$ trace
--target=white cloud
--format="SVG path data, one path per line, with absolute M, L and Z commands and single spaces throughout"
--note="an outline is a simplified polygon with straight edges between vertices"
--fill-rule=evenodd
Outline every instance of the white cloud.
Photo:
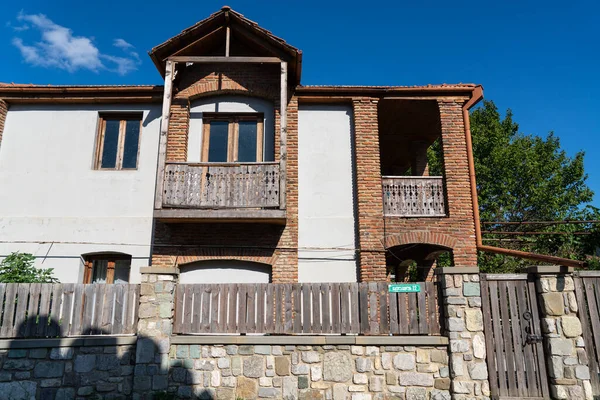
M 140 62 L 139 56 L 133 51 L 134 46 L 122 39 L 115 39 L 114 45 L 128 52 L 128 57 L 120 57 L 101 53 L 93 42 L 93 38 L 73 35 L 72 30 L 55 23 L 42 14 L 25 14 L 21 12 L 16 19 L 25 26 L 37 29 L 41 34 L 41 40 L 32 44 L 25 44 L 21 38 L 15 37 L 12 42 L 20 51 L 25 62 L 36 66 L 60 68 L 72 72 L 82 69 L 86 69 L 95 72 L 106 70 L 123 75 L 135 70 Z

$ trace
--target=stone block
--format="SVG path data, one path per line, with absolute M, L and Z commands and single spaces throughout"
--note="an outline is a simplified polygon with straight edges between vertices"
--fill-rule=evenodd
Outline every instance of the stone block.
M 320 362 L 320 356 L 318 352 L 314 351 L 304 351 L 306 352 L 302 352 L 302 354 L 301 358 L 303 362 L 308 363 L 316 363 Z
M 485 359 L 486 355 L 486 350 L 484 338 L 483 333 L 479 333 L 474 335 L 472 340 L 473 352 L 474 357 L 480 359 Z
M 449 390 L 451 382 L 449 378 L 445 377 L 447 378 L 439 378 L 435 379 L 434 383 L 434 387 L 437 389 L 445 390 Z
M 333 385 L 333 400 L 347 400 L 348 393 L 347 386 L 344 384 L 338 384 L 340 383 Z
M 572 316 L 562 316 L 561 319 L 561 324 L 564 336 L 572 338 L 580 336 L 582 333 L 582 328 L 581 323 L 578 317 Z
M 238 346 L 236 345 L 229 345 L 225 346 L 226 351 L 228 355 L 236 355 L 238 352 Z
M 258 391 L 258 397 L 261 398 L 280 398 L 280 390 L 276 388 L 265 388 L 261 387 Z
M 348 391 L 351 392 L 365 392 L 367 389 L 367 387 L 363 385 L 349 385 L 348 387 Z
M 349 354 L 342 352 L 328 352 L 324 354 L 323 367 L 323 378 L 325 381 L 336 382 L 345 382 L 351 379 L 353 371 L 352 370 L 352 361 Z
M 241 376 L 237 378 L 236 397 L 246 400 L 253 400 L 257 399 L 258 393 L 258 385 L 256 379 L 249 379 Z
M 485 362 L 473 362 L 468 364 L 467 368 L 469 373 L 469 376 L 474 380 L 484 380 L 488 378 L 488 374 L 487 367 Z
M 64 373 L 64 362 L 41 361 L 36 364 L 34 371 L 34 377 L 39 378 L 46 378 L 61 377 Z
M 48 352 L 47 349 L 43 348 L 38 348 L 36 349 L 31 349 L 29 353 L 29 357 L 32 358 L 38 359 L 42 359 L 46 357 Z
M 254 346 L 250 345 L 243 345 L 238 347 L 238 354 L 243 355 L 253 355 L 254 353 Z
M 284 399 L 288 400 L 292 400 L 297 398 L 298 394 L 298 378 L 291 376 L 287 376 L 282 379 L 282 394 Z
M 451 339 L 450 342 L 450 351 L 453 353 L 461 353 L 468 352 L 470 348 L 469 346 L 469 342 L 468 340 L 458 339 Z
M 8 358 L 23 358 L 27 357 L 27 349 L 9 349 L 7 354 Z
M 420 348 L 416 350 L 416 359 L 417 363 L 429 363 L 431 359 L 430 358 L 430 350 L 426 349 L 422 349 Z
M 478 297 L 481 295 L 480 286 L 479 282 L 465 282 L 463 285 L 463 295 L 466 297 Z
M 465 330 L 465 326 L 464 322 L 462 318 L 452 317 L 447 319 L 448 325 L 448 330 L 451 332 L 461 332 Z
M 319 365 L 314 365 L 310 367 L 310 372 L 311 380 L 314 382 L 320 381 L 322 378 L 322 367 Z
M 177 345 L 176 353 L 176 357 L 182 359 L 188 358 L 189 356 L 189 345 L 185 345 L 179 344 L 181 345 Z
M 585 380 L 589 380 L 590 378 L 590 371 L 587 365 L 580 365 L 575 367 L 575 377 L 578 379 Z
M 40 382 L 40 387 L 60 387 L 62 383 L 62 380 L 59 378 L 53 378 L 49 379 L 42 379 Z M 0 396 L 1 398 L 1 394 Z
M 230 368 L 230 359 L 226 357 L 222 357 L 224 358 L 220 358 L 217 360 L 217 364 L 218 368 L 223 369 Z
M 371 359 L 363 357 L 358 357 L 355 362 L 356 364 L 356 371 L 359 372 L 368 372 L 373 370 L 373 365 Z
M 245 359 L 243 365 L 243 371 L 245 376 L 249 378 L 258 378 L 264 376 L 265 366 L 265 361 L 263 357 L 257 356 L 253 356 Z
M 355 384 L 360 385 L 367 384 L 368 382 L 368 376 L 365 374 L 354 374 L 352 378 L 352 382 Z
M 297 365 L 292 365 L 292 366 L 291 370 L 293 375 L 308 375 L 310 371 L 310 367 L 308 365 L 304 364 L 295 364 Z
M 372 395 L 367 393 L 353 393 L 351 399 L 354 400 L 372 400 Z
M 75 398 L 75 389 L 73 388 L 59 388 L 57 391 L 54 399 L 57 400 L 74 400 Z
M 376 346 L 366 346 L 365 353 L 368 356 L 378 356 L 379 354 L 379 348 Z
M 298 389 L 307 389 L 309 386 L 309 380 L 307 376 L 299 376 L 297 379 Z
M 266 355 L 270 355 L 271 353 L 271 346 L 269 345 L 256 345 L 254 350 L 256 354 Z
M 384 378 L 380 376 L 371 376 L 369 379 L 369 391 L 372 392 L 382 392 L 384 388 Z
M 456 394 L 468 394 L 472 393 L 474 385 L 474 383 L 469 381 L 463 381 L 453 380 L 451 385 L 452 387 L 452 391 Z
M 472 332 L 483 331 L 483 320 L 482 311 L 479 309 L 471 309 L 469 310 L 465 310 L 465 315 L 467 331 L 468 330 Z
M 432 390 L 430 394 L 430 400 L 451 400 L 451 396 L 449 391 L 445 390 Z
M 450 361 L 450 367 L 453 374 L 453 376 L 460 376 L 464 374 L 463 363 L 463 358 L 461 354 L 451 354 Z
M 403 372 L 399 374 L 399 384 L 402 386 L 419 386 L 432 387 L 434 384 L 434 380 L 432 375 L 427 373 L 407 372 Z
M 406 393 L 406 400 L 427 400 L 427 394 L 426 389 L 422 388 L 407 388 Z
M 241 357 L 232 357 L 231 360 L 231 371 L 233 376 L 238 376 L 242 374 L 242 362 Z
M 554 338 L 549 339 L 550 352 L 552 355 L 556 355 L 569 356 L 573 354 L 573 341 L 570 339 Z
M 33 369 L 35 362 L 29 359 L 7 359 L 4 361 L 3 368 L 5 370 L 17 370 L 22 371 L 29 370 Z
M 542 299 L 543 297 L 542 303 L 545 315 L 556 316 L 560 316 L 564 314 L 564 302 L 562 293 L 558 292 L 552 292 L 548 293 L 542 293 Z
M 153 362 L 155 353 L 155 346 L 153 340 L 148 338 L 139 338 L 137 342 L 136 349 L 136 364 L 144 364 Z
M 290 362 L 288 357 L 284 356 L 279 356 L 275 357 L 275 371 L 277 375 L 282 376 L 286 376 L 290 374 Z
M 211 347 L 210 352 L 210 356 L 214 358 L 219 358 L 226 357 L 227 353 L 226 349 L 223 347 Z
M 96 369 L 103 371 L 111 371 L 116 369 L 120 366 L 120 362 L 119 358 L 115 355 L 100 355 L 96 356 Z
M 395 356 L 393 360 L 394 368 L 405 371 L 414 369 L 416 365 L 415 356 L 409 353 L 402 353 Z

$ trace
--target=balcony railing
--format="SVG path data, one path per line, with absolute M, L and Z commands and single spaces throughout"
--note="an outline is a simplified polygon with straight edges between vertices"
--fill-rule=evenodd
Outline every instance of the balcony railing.
M 280 193 L 279 164 L 275 162 L 267 162 L 263 163 L 166 163 L 165 168 L 163 206 L 178 208 L 212 208 L 216 209 L 249 208 L 278 208 Z
M 384 176 L 382 180 L 384 209 L 384 216 L 421 217 L 444 216 L 446 215 L 443 177 L 398 177 Z

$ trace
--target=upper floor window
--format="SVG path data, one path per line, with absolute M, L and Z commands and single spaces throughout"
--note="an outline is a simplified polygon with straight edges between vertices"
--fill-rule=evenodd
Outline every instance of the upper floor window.
M 107 284 L 120 283 L 128 283 L 129 279 L 131 262 L 131 257 L 124 254 L 115 254 L 107 253 L 105 254 L 92 255 L 84 257 L 85 261 L 85 270 L 83 283 L 103 283 Z
M 136 169 L 138 164 L 139 145 L 141 128 L 142 114 L 104 114 L 100 116 L 95 165 L 95 169 L 111 169 L 115 170 L 130 169 Z
M 244 113 L 240 114 L 222 113 L 203 113 L 203 137 L 201 161 L 206 162 L 262 162 L 264 143 L 263 115 L 259 113 Z

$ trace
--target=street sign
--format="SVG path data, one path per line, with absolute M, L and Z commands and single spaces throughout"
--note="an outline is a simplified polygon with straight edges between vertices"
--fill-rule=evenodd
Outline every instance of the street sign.
M 389 292 L 392 293 L 419 293 L 421 290 L 420 285 L 416 284 L 390 284 L 389 287 Z

